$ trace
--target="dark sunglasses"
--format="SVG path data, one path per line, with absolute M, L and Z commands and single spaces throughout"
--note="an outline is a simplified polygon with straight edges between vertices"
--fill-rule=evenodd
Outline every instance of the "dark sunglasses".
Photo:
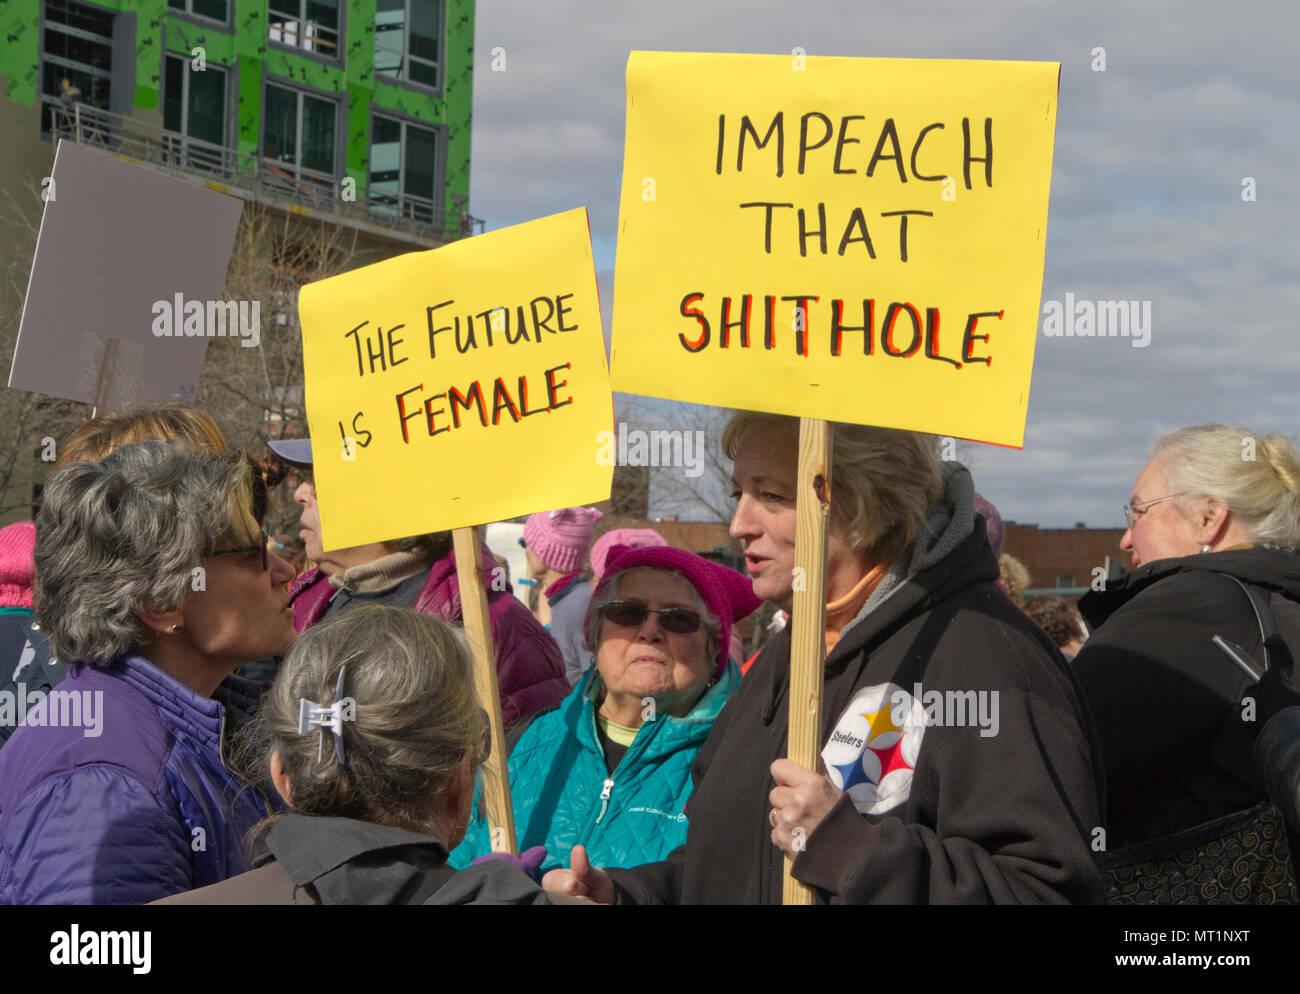
M 268 545 L 269 537 L 265 530 L 259 532 L 260 545 L 252 545 L 209 553 L 212 557 L 227 555 L 245 554 L 260 550 L 262 570 L 266 572 L 269 568 L 269 560 Z
M 625 601 L 615 601 L 601 607 L 602 616 L 620 626 L 634 627 L 641 625 L 650 614 L 657 614 L 660 626 L 666 631 L 677 634 L 690 634 L 698 631 L 703 622 L 701 615 L 691 610 L 676 607 L 659 610 L 651 609 L 642 604 Z

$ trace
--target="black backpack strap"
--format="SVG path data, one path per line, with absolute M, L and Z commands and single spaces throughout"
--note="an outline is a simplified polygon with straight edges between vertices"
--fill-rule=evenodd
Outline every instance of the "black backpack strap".
M 1274 615 L 1265 598 L 1258 588 L 1253 585 L 1248 585 L 1235 576 L 1225 573 L 1220 573 L 1236 584 L 1250 601 L 1261 635 L 1261 645 L 1263 650 L 1265 669 L 1269 668 L 1270 662 L 1267 644 L 1269 638 L 1274 635 L 1279 634 Z

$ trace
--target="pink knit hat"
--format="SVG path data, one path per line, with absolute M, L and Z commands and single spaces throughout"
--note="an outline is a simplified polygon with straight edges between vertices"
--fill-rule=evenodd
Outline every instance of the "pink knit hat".
M 657 531 L 650 529 L 620 528 L 609 531 L 596 540 L 591 549 L 590 560 L 594 576 L 598 579 L 604 575 L 606 559 L 610 549 L 617 545 L 633 548 L 662 547 L 669 544 Z
M 717 670 L 719 675 L 725 670 L 730 650 L 733 625 L 748 616 L 762 604 L 761 599 L 754 595 L 751 581 L 737 572 L 684 550 L 669 546 L 652 546 L 633 549 L 616 545 L 609 549 L 605 561 L 607 570 L 596 585 L 590 604 L 598 604 L 601 593 L 618 573 L 638 567 L 654 568 L 678 573 L 695 587 L 707 608 L 719 620 Z M 583 631 L 591 632 L 591 608 L 589 604 Z
M 34 581 L 34 561 L 33 556 L 36 533 L 33 521 L 20 521 L 0 529 L 0 607 L 21 607 L 32 608 L 32 589 Z
M 582 568 L 594 531 L 595 522 L 604 516 L 595 508 L 571 507 L 552 511 L 535 513 L 527 519 L 524 530 L 524 539 L 527 546 L 545 566 L 561 573 L 572 573 Z

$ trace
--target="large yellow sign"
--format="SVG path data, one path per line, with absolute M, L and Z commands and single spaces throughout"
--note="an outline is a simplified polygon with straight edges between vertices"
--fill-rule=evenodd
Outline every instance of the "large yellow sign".
M 1020 447 L 1023 439 L 1042 278 L 1060 64 L 633 52 L 628 62 L 626 143 L 617 253 L 611 377 L 616 390 L 708 404 L 924 431 Z
M 412 253 L 303 287 L 300 296 L 307 408 L 325 549 L 335 549 L 497 520 L 535 511 L 608 499 L 612 461 L 598 458 L 596 436 L 612 427 L 612 405 L 586 210 L 578 209 L 422 252 Z

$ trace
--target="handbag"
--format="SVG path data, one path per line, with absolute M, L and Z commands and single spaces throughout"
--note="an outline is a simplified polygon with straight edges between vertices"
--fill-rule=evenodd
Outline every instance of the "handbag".
M 1253 808 L 1217 818 L 1169 836 L 1117 850 L 1106 857 L 1104 871 L 1108 903 L 1124 905 L 1219 904 L 1300 904 L 1300 899 L 1284 819 L 1273 803 L 1263 802 Z M 1235 577 L 1229 576 L 1249 598 L 1260 628 L 1262 645 L 1278 630 L 1271 610 L 1261 595 Z M 1269 666 L 1268 649 L 1264 648 L 1265 669 Z

